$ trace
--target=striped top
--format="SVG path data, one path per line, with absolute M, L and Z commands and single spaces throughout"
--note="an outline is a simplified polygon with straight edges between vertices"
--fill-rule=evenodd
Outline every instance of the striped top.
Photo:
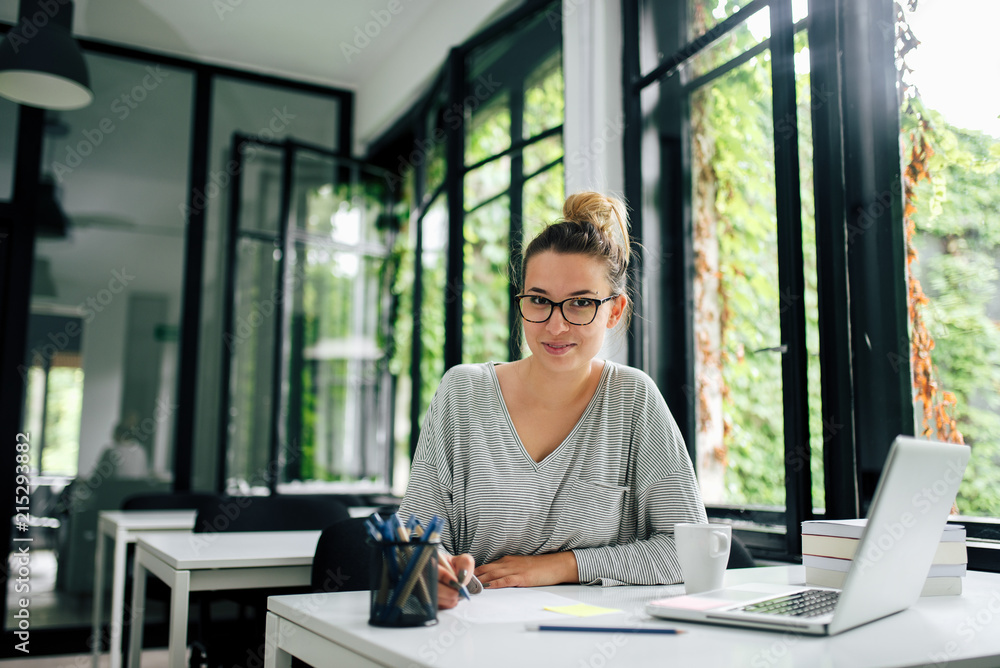
M 445 374 L 427 412 L 412 465 L 408 488 L 399 511 L 403 518 L 412 513 L 425 522 L 436 514 L 448 520 L 442 531 L 442 545 L 453 554 L 470 553 L 479 566 L 507 555 L 527 555 L 574 550 L 581 584 L 670 584 L 683 580 L 674 547 L 673 524 L 708 521 L 697 483 L 682 437 L 656 385 L 643 371 L 606 361 L 597 390 L 580 419 L 564 441 L 540 462 L 534 462 L 522 445 L 502 398 L 500 386 L 492 363 L 455 366 Z

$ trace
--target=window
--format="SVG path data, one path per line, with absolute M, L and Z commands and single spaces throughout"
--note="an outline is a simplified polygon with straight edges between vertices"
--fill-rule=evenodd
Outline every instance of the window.
M 795 462 L 822 461 L 821 402 L 808 400 L 809 387 L 818 400 L 819 383 L 815 254 L 805 250 L 815 244 L 811 190 L 811 147 L 808 126 L 796 123 L 797 116 L 808 115 L 809 67 L 805 23 L 792 24 L 790 14 L 777 14 L 765 3 L 750 3 L 745 7 L 715 2 L 659 3 L 639 3 L 639 15 L 651 18 L 642 24 L 642 45 L 636 56 L 644 78 L 637 107 L 642 111 L 642 165 L 655 166 L 626 181 L 653 184 L 629 200 L 643 202 L 638 229 L 647 230 L 645 219 L 662 222 L 644 240 L 642 294 L 654 296 L 644 300 L 639 328 L 643 340 L 666 342 L 664 347 L 652 346 L 648 362 L 687 438 L 706 504 L 721 507 L 750 507 L 770 512 L 777 523 L 787 522 L 786 503 L 790 487 L 807 486 L 798 502 L 810 510 L 823 502 L 822 477 Z M 678 44 L 676 31 L 668 28 L 679 11 L 688 27 L 687 43 Z M 665 389 L 684 379 L 680 391 Z
M 226 488 L 232 493 L 258 493 L 265 490 L 293 491 L 304 487 L 355 491 L 385 491 L 390 477 L 392 387 L 388 373 L 390 294 L 395 268 L 390 251 L 397 224 L 387 212 L 384 179 L 362 166 L 325 151 L 287 141 L 276 145 L 238 134 L 234 136 L 240 205 L 231 211 L 231 237 L 226 264 L 231 283 L 227 292 L 223 368 L 223 412 Z
M 197 370 L 198 408 L 196 414 L 196 440 L 205 443 L 231 443 L 232 450 L 220 447 L 196 448 L 193 453 L 193 487 L 203 489 L 225 489 L 230 485 L 268 489 L 277 484 L 279 475 L 269 463 L 286 445 L 272 446 L 277 434 L 272 431 L 271 379 L 277 378 L 273 349 L 275 324 L 283 315 L 273 302 L 272 293 L 278 286 L 278 265 L 274 259 L 275 241 L 285 227 L 281 217 L 283 158 L 281 143 L 291 138 L 336 154 L 343 145 L 344 102 L 341 98 L 312 91 L 248 81 L 235 77 L 219 76 L 212 79 L 211 94 L 212 102 L 206 186 L 195 189 L 194 205 L 204 217 L 205 257 L 201 294 L 200 341 Z M 231 184 L 240 178 L 244 184 L 239 203 L 239 223 L 249 234 L 242 236 L 235 252 L 239 258 L 235 289 L 241 289 L 234 313 L 233 328 L 225 327 L 226 276 Z M 242 395 L 231 408 L 244 412 L 230 425 L 220 390 L 228 387 L 231 380 Z M 236 170 L 232 152 L 234 132 L 256 141 L 241 160 L 242 172 Z M 235 376 L 226 377 L 222 361 L 231 357 Z M 250 317 L 258 326 L 236 329 Z M 237 346 L 222 347 L 226 341 Z
M 397 468 L 394 489 L 403 492 L 410 451 L 415 447 L 420 422 L 445 370 L 456 363 L 512 360 L 520 357 L 520 323 L 510 302 L 522 245 L 545 224 L 559 219 L 564 193 L 562 129 L 564 105 L 560 25 L 552 23 L 552 4 L 536 4 L 516 12 L 456 50 L 423 101 L 414 108 L 407 119 L 373 146 L 371 161 L 394 171 L 391 179 L 409 211 L 409 229 L 397 237 L 401 268 L 395 289 L 400 305 L 394 322 L 397 332 L 416 331 L 411 340 L 399 336 L 393 366 L 400 374 L 397 387 L 411 389 L 398 395 L 397 416 L 407 416 L 396 428 L 396 459 L 407 466 Z M 419 305 L 410 316 L 406 311 L 409 304 Z
M 55 483 L 59 490 L 78 473 L 80 440 L 81 413 L 84 383 L 81 355 L 83 321 L 80 317 L 37 314 L 31 316 L 29 339 L 29 352 L 26 366 L 27 382 L 24 430 L 32 435 L 31 468 L 40 477 L 64 478 L 60 480 L 45 480 L 49 484 Z M 45 273 L 36 269 L 36 277 Z
M 194 75 L 174 66 L 88 52 L 85 56 L 96 101 L 81 110 L 45 112 L 40 158 L 41 185 L 36 216 L 30 311 L 24 355 L 25 395 L 22 430 L 31 435 L 33 540 L 33 593 L 44 608 L 32 625 L 48 630 L 90 620 L 88 598 L 93 590 L 96 518 L 99 511 L 117 509 L 129 495 L 170 489 L 172 473 L 178 361 L 177 331 L 181 310 L 181 290 L 184 260 L 184 226 L 176 204 L 184 200 L 191 149 L 189 142 Z M 17 628 L 14 605 L 8 609 L 7 629 Z
M 993 203 L 1000 186 L 1000 123 L 996 115 L 996 99 L 985 99 L 967 62 L 998 62 L 995 54 L 985 49 L 971 58 L 967 50 L 983 42 L 986 27 L 1000 16 L 992 3 L 963 3 L 963 14 L 977 16 L 976 21 L 961 20 L 962 31 L 953 5 L 932 1 L 899 7 L 898 42 L 902 97 L 901 115 L 908 253 L 908 285 L 917 432 L 937 439 L 968 443 L 974 455 L 956 502 L 960 515 L 1000 518 L 1000 445 L 994 437 L 1000 428 L 1000 341 L 998 297 L 1000 290 L 1000 223 Z M 956 60 L 953 49 L 963 44 L 963 61 Z
M 797 556 L 800 520 L 815 516 L 863 517 L 892 439 L 899 433 L 970 442 L 974 455 L 956 503 L 972 539 L 995 537 L 994 519 L 998 516 L 995 433 L 996 292 L 998 284 L 989 192 L 997 187 L 996 107 L 975 94 L 975 81 L 953 82 L 965 68 L 949 60 L 952 49 L 934 46 L 960 30 L 944 28 L 963 14 L 932 0 L 905 8 L 888 0 L 863 4 L 860 14 L 841 5 L 790 0 L 638 2 L 625 2 L 626 75 L 626 179 L 629 201 L 639 202 L 636 226 L 646 253 L 636 280 L 646 295 L 633 358 L 657 379 L 688 441 L 711 515 L 735 521 L 758 556 Z M 945 64 L 948 80 L 970 96 L 920 94 L 933 84 L 918 64 Z M 996 557 L 972 548 L 972 567 L 997 568 Z M 983 110 L 977 126 L 963 113 Z M 969 13 L 995 10 L 969 5 Z M 952 119 L 942 109 L 953 101 Z

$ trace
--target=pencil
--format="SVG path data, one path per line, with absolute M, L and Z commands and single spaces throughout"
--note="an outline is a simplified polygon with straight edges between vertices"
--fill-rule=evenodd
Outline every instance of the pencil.
M 670 628 L 638 627 L 607 627 L 585 626 L 565 626 L 533 624 L 535 625 L 526 625 L 526 630 L 531 631 L 585 632 L 612 633 L 655 634 L 682 634 L 687 631 Z

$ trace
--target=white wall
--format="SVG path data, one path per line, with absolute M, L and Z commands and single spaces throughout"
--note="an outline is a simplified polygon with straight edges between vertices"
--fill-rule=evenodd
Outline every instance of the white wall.
M 621 5 L 617 0 L 563 0 L 563 36 L 565 91 L 565 127 L 564 131 L 566 184 L 567 193 L 590 190 L 623 196 L 624 191 L 623 142 L 624 132 L 624 117 L 621 80 L 622 64 Z
M 355 155 L 364 155 L 368 144 L 391 127 L 398 117 L 418 100 L 444 63 L 452 47 L 461 44 L 517 3 L 509 0 L 439 0 L 430 5 L 416 23 L 394 47 L 394 56 L 386 59 L 357 89 L 355 116 Z
M 119 414 L 124 376 L 122 370 L 128 302 L 127 293 L 114 294 L 108 305 L 97 304 L 102 309 L 99 313 L 93 309 L 85 314 L 82 338 L 82 363 L 84 375 L 84 387 L 81 415 L 80 443 L 78 470 L 80 475 L 90 475 L 103 448 L 111 442 L 114 428 L 120 418 Z M 90 296 L 96 300 L 107 301 L 106 294 L 99 290 Z

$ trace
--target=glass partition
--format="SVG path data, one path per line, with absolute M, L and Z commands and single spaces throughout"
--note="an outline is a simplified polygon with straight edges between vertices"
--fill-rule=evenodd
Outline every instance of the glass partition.
M 339 99 L 297 90 L 220 76 L 213 79 L 212 94 L 211 144 L 208 148 L 209 182 L 203 195 L 206 230 L 202 301 L 200 348 L 198 355 L 198 409 L 196 416 L 194 459 L 194 488 L 212 489 L 228 485 L 226 469 L 237 457 L 242 479 L 255 478 L 256 484 L 266 486 L 268 450 L 260 444 L 240 455 L 220 451 L 219 443 L 225 440 L 220 401 L 223 382 L 221 355 L 227 351 L 223 343 L 240 333 L 225 329 L 226 263 L 231 187 L 241 176 L 245 184 L 240 195 L 240 228 L 275 237 L 283 227 L 278 208 L 282 164 L 276 153 L 267 149 L 268 142 L 279 143 L 291 138 L 333 151 L 339 150 L 341 103 Z M 261 141 L 246 151 L 238 171 L 234 167 L 232 151 L 234 132 Z M 253 329 L 255 341 L 262 349 L 267 347 L 266 337 L 273 327 L 274 314 L 259 314 L 262 325 Z M 266 438 L 270 427 L 268 412 L 254 418 L 264 421 L 252 438 Z M 256 460 L 244 459 L 250 451 L 259 453 Z M 248 347 L 239 354 L 251 355 Z M 246 308 L 253 308 L 252 299 Z
M 229 380 L 223 388 L 223 410 L 226 488 L 232 492 L 257 494 L 277 491 L 385 492 L 390 486 L 393 390 L 389 369 L 392 341 L 388 325 L 394 303 L 391 291 L 396 269 L 392 246 L 397 226 L 387 207 L 385 180 L 354 162 L 291 142 L 268 146 L 237 135 L 240 157 L 271 169 L 242 170 L 237 186 L 241 205 L 230 214 L 234 236 L 225 263 L 234 280 L 226 301 L 228 338 L 222 366 Z M 276 191 L 259 185 L 257 179 L 282 185 Z
M 32 542 L 32 629 L 90 625 L 94 582 L 97 513 L 118 508 L 129 495 L 169 489 L 172 480 L 182 274 L 184 265 L 184 224 L 177 205 L 186 199 L 193 76 L 187 71 L 101 55 L 86 54 L 96 101 L 85 109 L 46 113 L 34 265 L 28 343 L 24 363 L 26 390 L 24 429 L 32 434 L 32 501 L 30 531 Z M 8 607 L 7 627 L 12 629 L 14 608 Z M 154 606 L 152 619 L 162 618 L 162 609 Z

